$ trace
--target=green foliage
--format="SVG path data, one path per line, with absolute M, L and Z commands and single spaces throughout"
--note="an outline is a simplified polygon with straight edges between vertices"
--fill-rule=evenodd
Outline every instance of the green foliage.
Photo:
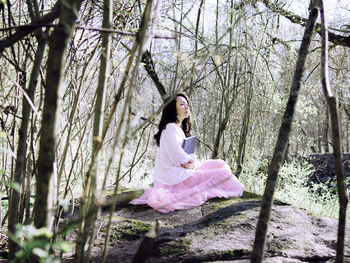
M 297 207 L 302 208 L 312 214 L 337 218 L 339 209 L 338 198 L 334 193 L 334 189 L 329 188 L 324 184 L 314 184 L 311 188 L 306 186 L 306 182 L 313 169 L 312 165 L 311 165 L 305 161 L 294 160 L 289 163 L 285 163 L 280 170 L 275 191 L 275 198 L 283 202 L 285 202 Z M 267 169 L 270 160 L 255 158 L 247 158 L 247 162 L 239 180 L 246 186 L 246 190 L 262 195 L 264 191 L 267 177 Z
M 267 176 L 267 171 L 268 161 L 267 159 L 255 158 L 247 158 L 247 160 L 244 166 L 244 168 L 239 178 L 242 183 L 246 186 L 246 190 L 261 195 L 263 192 L 265 187 L 265 183 Z
M 14 182 L 7 180 L 0 180 L 0 184 L 4 183 L 7 186 L 13 189 L 17 192 L 20 193 L 20 184 L 16 182 Z
M 16 260 L 27 260 L 36 255 L 40 260 L 41 263 L 57 263 L 61 262 L 60 258 L 54 254 L 58 252 L 61 253 L 70 251 L 72 246 L 69 242 L 63 241 L 52 242 L 51 239 L 53 234 L 49 229 L 45 227 L 38 229 L 31 225 L 16 224 L 16 233 L 14 234 L 8 233 L 9 238 L 15 242 L 19 246 L 19 250 L 16 254 Z
M 0 219 L 2 223 L 3 218 L 5 215 L 8 209 L 8 200 L 1 200 L 1 217 Z M 2 180 L 0 179 L 0 199 L 3 196 L 4 192 L 3 188 L 2 190 L 3 184 L 4 181 L 5 183 L 5 180 Z M 0 170 L 0 178 L 2 178 L 6 177 L 5 176 L 5 172 L 2 170 Z
M 1 214 L 2 218 L 1 216 L 1 221 L 2 221 L 8 209 L 8 201 L 6 200 L 2 201 L 1 202 L 1 212 L 2 212 Z

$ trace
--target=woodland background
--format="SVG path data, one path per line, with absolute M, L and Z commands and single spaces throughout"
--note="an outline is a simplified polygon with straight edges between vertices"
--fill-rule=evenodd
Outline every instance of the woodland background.
M 58 238 L 58 222 L 64 208 L 79 197 L 80 205 L 78 226 L 79 236 L 76 242 L 76 254 L 80 261 L 84 260 L 83 247 L 97 234 L 93 223 L 99 220 L 99 205 L 106 190 L 118 191 L 120 187 L 147 187 L 152 181 L 152 170 L 156 149 L 153 138 L 166 97 L 182 91 L 188 94 L 194 123 L 194 132 L 200 139 L 197 152 L 200 159 L 221 158 L 227 161 L 235 173 L 240 176 L 248 189 L 255 190 L 252 168 L 257 169 L 272 155 L 292 81 L 301 40 L 308 15 L 309 2 L 288 0 L 278 1 L 229 0 L 225 1 L 152 1 L 136 1 L 100 0 L 89 1 L 69 0 L 0 0 L 0 164 L 2 207 L 2 225 L 13 234 L 20 232 L 16 222 L 26 225 L 33 223 L 36 228 L 47 227 L 53 231 L 53 239 Z M 321 45 L 320 26 L 316 25 L 309 50 L 292 128 L 285 157 L 306 156 L 315 153 L 332 152 L 329 112 L 322 90 L 320 73 L 321 61 Z M 332 89 L 338 98 L 343 152 L 349 152 L 350 92 L 349 88 L 350 4 L 344 0 L 325 2 L 329 27 L 329 78 Z M 10 252 L 9 257 L 13 257 L 18 248 L 19 239 L 9 243 Z

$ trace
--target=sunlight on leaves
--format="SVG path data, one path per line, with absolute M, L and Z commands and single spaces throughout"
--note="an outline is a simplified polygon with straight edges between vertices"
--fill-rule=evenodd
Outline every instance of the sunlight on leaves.
M 5 185 L 15 190 L 16 192 L 20 193 L 20 188 L 21 188 L 19 183 L 6 180 L 2 181 L 0 179 L 0 183 L 3 182 L 4 182 Z

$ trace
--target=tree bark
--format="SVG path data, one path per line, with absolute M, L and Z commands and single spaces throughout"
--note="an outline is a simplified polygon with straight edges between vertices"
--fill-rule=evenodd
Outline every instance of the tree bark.
M 31 108 L 27 100 L 23 96 L 22 103 L 22 118 L 21 125 L 19 131 L 19 137 L 18 142 L 16 163 L 14 176 L 13 181 L 21 185 L 22 180 L 22 176 L 26 162 L 27 148 L 27 140 L 29 120 L 30 116 Z M 38 49 L 36 54 L 32 71 L 27 91 L 27 94 L 30 100 L 33 101 L 38 78 L 40 72 L 40 68 L 42 61 L 47 41 L 46 37 L 44 37 L 43 33 L 37 33 L 43 35 L 37 37 L 38 41 Z M 9 215 L 8 226 L 11 233 L 15 233 L 15 224 L 18 223 L 18 209 L 19 205 L 20 193 L 19 193 L 13 189 L 11 191 L 11 198 L 9 204 Z M 13 241 L 9 240 L 9 259 L 13 259 L 15 255 L 17 249 L 17 245 Z
M 222 89 L 220 105 L 219 112 L 218 128 L 214 139 L 213 149 L 211 157 L 213 159 L 217 158 L 219 153 L 220 143 L 229 122 L 231 114 L 232 114 L 233 106 L 237 96 L 237 90 L 240 83 L 241 68 L 237 65 L 232 67 L 232 58 L 234 57 L 232 53 L 233 48 L 234 34 L 234 28 L 235 27 L 231 26 L 229 30 L 229 38 L 228 59 L 228 63 L 223 74 L 219 71 L 219 66 L 211 55 L 210 57 L 216 72 L 220 83 L 216 85 L 221 85 Z M 217 1 L 216 6 L 216 22 L 215 38 L 216 40 L 215 45 L 218 50 L 219 48 L 220 42 L 219 29 L 220 24 L 219 21 L 219 1 Z M 235 13 L 234 15 L 233 11 L 233 1 L 231 1 L 231 11 L 229 15 L 229 23 L 233 26 Z M 206 48 L 210 54 L 210 50 L 206 47 Z M 235 58 L 237 63 L 237 55 Z
M 242 167 L 244 160 L 245 150 L 246 144 L 246 140 L 248 133 L 250 119 L 251 105 L 252 93 L 253 93 L 251 85 L 248 89 L 246 96 L 245 109 L 242 126 L 241 127 L 239 141 L 237 159 L 236 161 L 237 165 L 237 169 L 235 173 L 236 177 L 239 177 L 241 172 L 242 172 Z
M 198 36 L 199 26 L 202 8 L 204 3 L 204 0 L 201 0 L 201 1 L 198 9 L 197 16 L 194 39 L 195 43 L 194 52 L 194 56 L 192 62 L 191 72 L 190 79 L 190 85 L 188 90 L 188 94 L 191 99 L 192 91 L 193 91 L 194 81 L 193 82 L 194 76 L 196 63 L 198 50 Z
M 95 197 L 95 193 L 97 189 L 97 174 L 99 159 L 99 149 L 98 151 L 99 142 L 102 138 L 103 116 L 105 105 L 105 95 L 109 72 L 111 41 L 111 34 L 106 32 L 101 32 L 102 44 L 100 60 L 100 71 L 98 81 L 98 86 L 96 92 L 96 99 L 94 107 L 94 116 L 92 142 L 92 155 L 91 162 L 94 162 L 94 167 L 91 172 L 87 174 L 84 180 L 84 193 L 82 200 L 80 215 L 82 216 L 82 220 L 79 226 L 79 235 L 77 240 L 76 253 L 77 262 L 86 262 L 84 251 L 85 245 L 89 236 L 93 241 L 94 237 L 94 229 L 93 225 L 97 217 L 97 208 L 93 200 Z M 113 2 L 112 0 L 104 0 L 103 9 L 103 16 L 102 27 L 108 29 L 112 28 Z M 85 211 L 90 211 L 91 215 L 88 219 L 86 217 Z M 89 252 L 87 256 L 87 260 L 89 257 Z
M 151 54 L 150 53 L 147 49 L 146 51 L 142 57 L 142 62 L 145 64 L 144 67 L 147 72 L 153 81 L 163 101 L 164 102 L 165 102 L 167 95 L 167 93 L 163 85 L 160 81 L 156 72 L 155 73 L 155 69 Z
M 264 193 L 257 226 L 251 262 L 255 263 L 263 261 L 263 257 L 268 226 L 270 219 L 271 210 L 275 188 L 280 167 L 281 167 L 287 146 L 296 105 L 304 70 L 305 62 L 314 28 L 318 12 L 318 10 L 312 5 L 300 48 L 297 62 L 289 97 L 282 121 L 277 141 L 275 147 L 273 156 L 268 168 L 268 176 Z
M 318 119 L 317 126 L 317 145 L 318 153 L 321 153 L 322 152 L 321 141 L 322 136 L 321 127 L 321 118 L 320 109 L 321 108 L 317 107 L 317 121 Z
M 326 104 L 325 114 L 325 118 L 323 124 L 323 132 L 322 139 L 324 152 L 328 153 L 329 151 L 328 135 L 329 121 L 329 110 L 327 105 Z
M 59 91 L 62 80 L 62 74 L 67 46 L 74 28 L 81 4 L 83 0 L 66 0 L 60 10 L 60 16 L 59 21 L 53 32 L 49 42 L 49 52 L 48 57 L 46 79 L 44 103 L 38 162 L 37 160 L 38 173 L 36 177 L 36 191 L 34 207 L 34 224 L 36 228 L 47 227 L 53 210 L 50 206 L 50 182 L 53 172 L 53 168 L 55 160 L 56 126 L 56 118 L 59 99 Z
M 129 138 L 134 136 L 135 129 L 129 137 L 129 129 L 131 110 L 132 91 L 135 85 L 138 70 L 142 56 L 145 51 L 145 45 L 148 41 L 148 30 L 150 23 L 151 25 L 150 32 L 156 25 L 157 12 L 159 9 L 159 1 L 148 0 L 143 13 L 139 29 L 137 33 L 133 48 L 127 66 L 127 68 L 125 72 L 117 94 L 109 117 L 106 124 L 109 125 L 111 118 L 114 114 L 115 110 L 120 98 L 119 92 L 125 89 L 125 85 L 131 65 L 134 60 L 134 66 L 130 78 L 130 83 L 129 88 L 126 93 L 125 102 L 121 111 L 119 123 L 116 129 L 115 140 L 112 147 L 112 152 L 113 154 L 119 142 L 119 138 L 121 130 L 125 117 L 127 109 L 128 107 L 128 118 L 125 125 L 125 133 L 122 144 L 119 149 L 121 153 L 119 159 L 116 177 L 114 193 L 117 193 L 119 185 L 122 160 L 125 146 Z M 106 230 L 104 249 L 102 262 L 106 261 L 109 243 L 110 229 L 112 221 L 113 212 L 115 209 L 115 204 L 114 202 L 110 209 L 110 214 Z M 111 155 L 108 161 L 106 171 L 109 172 L 113 159 L 113 155 Z M 106 126 L 104 128 L 103 134 L 106 132 Z M 102 139 L 103 142 L 104 135 Z
M 346 215 L 348 200 L 348 196 L 346 190 L 343 161 L 342 152 L 341 137 L 340 122 L 338 104 L 336 97 L 332 95 L 331 87 L 330 87 L 328 75 L 328 35 L 325 11 L 323 4 L 323 0 L 319 0 L 319 5 L 321 17 L 322 50 L 321 62 L 321 81 L 325 97 L 326 97 L 330 113 L 331 125 L 332 131 L 333 153 L 336 172 L 337 180 L 337 187 L 339 199 L 339 216 L 336 251 L 336 262 L 340 263 L 344 262 L 344 249 L 345 237 L 346 219 Z

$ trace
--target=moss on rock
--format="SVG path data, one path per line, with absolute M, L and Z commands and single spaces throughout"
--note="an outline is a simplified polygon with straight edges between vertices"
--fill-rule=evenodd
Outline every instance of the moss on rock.
M 185 263 L 190 262 L 209 262 L 225 260 L 246 259 L 250 258 L 251 251 L 242 249 L 234 249 L 230 250 L 218 251 L 207 252 L 209 253 L 204 253 L 200 255 L 184 257 L 181 262 Z
M 122 217 L 113 217 L 113 222 L 111 226 L 110 242 L 113 244 L 117 243 L 119 241 L 133 241 L 142 238 L 142 236 L 146 233 L 151 230 L 152 226 L 153 225 L 138 220 L 130 219 L 126 219 Z M 106 231 L 106 224 L 101 230 L 102 235 L 105 235 Z
M 262 200 L 262 196 L 249 192 L 244 192 L 242 196 L 240 197 L 234 197 L 226 199 L 218 198 L 213 199 L 208 202 L 216 204 L 213 208 L 213 210 L 216 210 L 221 208 L 226 207 L 233 204 L 245 202 L 250 201 L 260 201 Z
M 188 251 L 192 243 L 192 240 L 187 238 L 180 238 L 178 239 L 173 241 L 160 244 L 159 249 L 159 253 L 164 256 L 177 255 L 181 255 Z

